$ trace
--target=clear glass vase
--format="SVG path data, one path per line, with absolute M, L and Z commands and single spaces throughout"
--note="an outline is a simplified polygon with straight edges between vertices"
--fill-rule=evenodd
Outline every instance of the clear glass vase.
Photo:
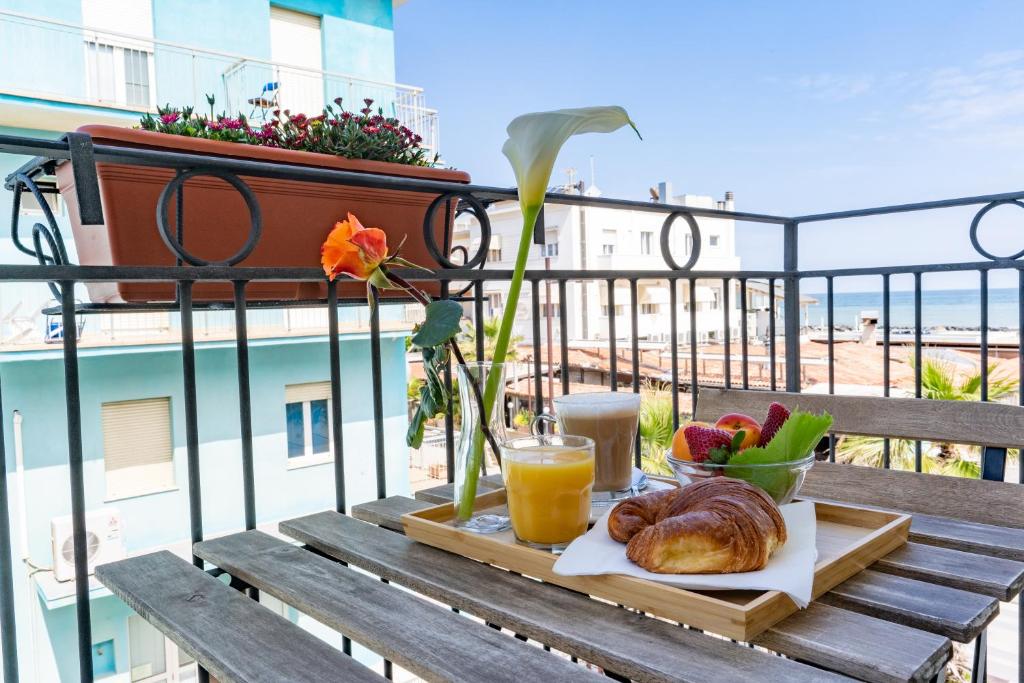
M 505 392 L 504 363 L 472 362 L 457 366 L 458 387 L 461 415 L 461 426 L 455 456 L 454 489 L 454 501 L 456 508 L 456 525 L 463 529 L 480 533 L 493 533 L 510 528 L 508 515 L 475 512 L 471 503 L 478 494 L 491 490 L 479 481 L 485 475 L 498 473 L 497 465 L 500 460 L 500 453 L 495 453 L 482 428 L 482 424 L 487 424 L 496 445 L 506 441 L 504 414 Z M 480 401 L 486 394 L 489 382 L 497 388 L 493 403 L 486 406 L 487 418 L 482 418 Z M 478 392 L 474 391 L 474 383 Z

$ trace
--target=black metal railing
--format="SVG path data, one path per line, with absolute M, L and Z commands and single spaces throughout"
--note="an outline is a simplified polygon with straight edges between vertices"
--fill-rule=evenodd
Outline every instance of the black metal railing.
M 342 430 L 339 306 L 366 305 L 365 297 L 340 297 L 338 282 L 328 285 L 326 300 L 314 302 L 248 302 L 245 291 L 252 282 L 324 283 L 323 272 L 316 268 L 238 266 L 259 240 L 262 228 L 260 206 L 243 178 L 258 177 L 426 193 L 437 197 L 424 217 L 424 237 L 438 265 L 435 273 L 396 271 L 410 281 L 438 283 L 440 293 L 469 303 L 479 358 L 484 352 L 484 283 L 511 279 L 511 270 L 484 269 L 491 229 L 486 209 L 492 202 L 517 199 L 515 190 L 103 145 L 93 145 L 89 137 L 71 133 L 59 142 L 0 135 L 0 152 L 33 155 L 33 159 L 7 177 L 5 187 L 14 193 L 11 235 L 16 247 L 38 263 L 0 265 L 0 283 L 31 282 L 52 287 L 66 331 L 75 330 L 77 315 L 166 309 L 180 314 L 190 534 L 193 542 L 203 540 L 194 313 L 211 307 L 234 311 L 238 384 L 244 521 L 246 529 L 255 528 L 259 513 L 256 500 L 246 311 L 250 308 L 314 304 L 326 307 L 332 405 L 335 509 L 345 514 L 346 450 Z M 777 390 L 777 363 L 785 363 L 783 388 L 800 392 L 800 290 L 806 280 L 823 278 L 826 284 L 828 391 L 835 393 L 835 284 L 844 278 L 876 277 L 882 289 L 883 394 L 888 395 L 892 355 L 891 282 L 894 275 L 914 278 L 914 350 L 916 395 L 922 395 L 922 275 L 940 272 L 978 272 L 982 399 L 987 400 L 988 275 L 996 270 L 1016 271 L 1024 289 L 1024 252 L 1000 258 L 983 249 L 977 238 L 979 222 L 991 208 L 1010 203 L 1023 207 L 1024 191 L 1008 193 L 793 217 L 556 193 L 547 195 L 548 204 L 619 209 L 664 214 L 660 242 L 665 269 L 623 272 L 615 270 L 532 270 L 527 272 L 533 341 L 533 399 L 537 411 L 544 409 L 541 352 L 541 288 L 550 283 L 558 288 L 558 356 L 562 394 L 570 391 L 567 295 L 570 282 L 595 282 L 607 287 L 609 388 L 641 391 L 641 355 L 638 328 L 638 286 L 649 279 L 669 282 L 669 385 L 676 428 L 682 415 L 681 397 L 688 393 L 692 411 L 697 397 L 699 340 L 696 293 L 698 280 L 723 284 L 723 386 L 751 387 L 748 293 L 752 281 L 767 282 L 769 390 Z M 71 160 L 82 224 L 104 223 L 96 167 L 99 162 L 170 168 L 178 172 L 162 193 L 154 224 L 180 265 L 170 266 L 84 266 L 70 264 L 58 223 L 44 198 L 57 190 L 47 179 L 56 162 Z M 799 269 L 799 230 L 812 223 L 958 207 L 980 206 L 970 228 L 972 244 L 985 261 L 822 270 Z M 181 203 L 187 180 L 198 175 L 218 177 L 233 186 L 247 202 L 252 224 L 245 246 L 231 258 L 212 263 L 184 249 Z M 80 679 L 93 681 L 91 625 L 87 561 L 78 343 L 74 333 L 62 335 L 78 629 Z M 700 257 L 702 217 L 778 225 L 783 245 L 783 267 L 778 270 L 746 271 L 694 270 Z M 18 670 L 5 457 L 0 457 L 0 624 L 6 681 L 18 681 Z M 92 282 L 162 282 L 176 285 L 176 300 L 163 304 L 83 304 L 75 302 L 75 285 Z M 369 317 L 376 496 L 383 499 L 389 492 L 385 466 L 380 307 Z M 450 248 L 448 233 L 442 245 L 436 244 L 431 230 L 434 212 L 444 209 L 447 218 L 467 211 L 477 219 L 481 236 L 478 252 Z M 43 221 L 32 226 L 32 246 L 22 243 L 20 199 L 28 191 L 43 208 Z M 194 302 L 193 287 L 209 281 L 232 284 L 232 300 L 211 304 Z M 624 338 L 616 327 L 616 283 L 629 284 L 630 334 Z M 691 232 L 693 247 L 685 263 L 679 264 L 671 253 L 671 231 L 683 225 Z M 690 376 L 680 375 L 680 308 L 689 313 L 686 346 Z M 445 420 L 448 478 L 454 474 L 454 426 L 450 413 Z M 981 465 L 986 478 L 1003 479 L 1006 453 L 999 462 L 994 454 Z M 776 288 L 781 284 L 783 309 L 781 336 L 776 328 Z M 629 364 L 631 382 L 620 387 L 619 361 Z M 179 202 L 174 226 L 167 221 L 170 201 Z M 736 342 L 739 346 L 739 377 L 732 377 Z M 1021 297 L 1018 325 L 1024 329 L 1024 301 Z M 738 301 L 730 306 L 732 285 L 738 286 Z M 730 334 L 738 312 L 739 340 Z M 830 437 L 830 458 L 836 458 L 836 438 Z M 916 466 L 922 468 L 921 443 L 917 444 Z M 619 346 L 628 343 L 628 357 L 619 358 Z M 541 243 L 545 233 L 542 224 L 534 233 Z M 680 307 L 682 283 L 688 306 Z M 1020 356 L 1020 376 L 1024 379 L 1024 356 Z M 890 466 L 887 443 L 883 465 Z

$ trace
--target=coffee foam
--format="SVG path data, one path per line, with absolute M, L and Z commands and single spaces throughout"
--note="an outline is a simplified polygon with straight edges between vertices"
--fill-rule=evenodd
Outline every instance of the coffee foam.
M 564 415 L 583 416 L 587 415 L 611 418 L 628 417 L 636 417 L 640 406 L 640 395 L 626 392 L 596 392 L 594 393 L 576 394 L 559 397 L 554 400 L 555 411 Z

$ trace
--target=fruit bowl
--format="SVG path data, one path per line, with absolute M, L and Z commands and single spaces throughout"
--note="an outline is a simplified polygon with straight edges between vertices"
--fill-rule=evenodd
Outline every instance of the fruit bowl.
M 756 464 L 718 464 L 708 461 L 698 463 L 690 460 L 674 459 L 670 450 L 665 457 L 676 479 L 683 486 L 707 478 L 718 476 L 725 476 L 744 480 L 765 490 L 779 505 L 791 502 L 801 487 L 807 471 L 813 466 L 815 459 L 814 451 L 802 459 L 778 463 Z

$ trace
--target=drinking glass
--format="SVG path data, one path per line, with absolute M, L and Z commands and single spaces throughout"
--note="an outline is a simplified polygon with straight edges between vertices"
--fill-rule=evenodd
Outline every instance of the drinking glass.
M 595 442 L 595 492 L 621 492 L 630 490 L 633 485 L 634 452 L 641 400 L 638 394 L 626 392 L 599 392 L 559 396 L 553 400 L 559 430 L 562 434 L 586 436 Z M 540 415 L 535 420 L 535 427 L 539 421 L 555 422 L 550 416 Z
M 517 541 L 532 547 L 557 551 L 564 549 L 572 540 L 586 532 L 589 523 L 591 506 L 591 494 L 594 482 L 594 442 L 586 437 L 571 435 L 539 435 L 506 441 L 501 446 L 503 479 L 505 484 L 509 515 Z
M 492 453 L 490 444 L 483 434 L 482 425 L 486 424 L 498 445 L 506 438 L 503 414 L 505 385 L 504 376 L 505 364 L 486 362 L 472 362 L 457 366 L 458 389 L 462 421 L 455 454 L 454 499 L 457 512 L 455 525 L 465 530 L 483 534 L 496 533 L 509 528 L 508 516 L 487 512 L 478 514 L 467 505 L 460 505 L 460 501 L 470 500 L 487 489 L 480 484 L 480 479 L 486 475 L 486 465 L 488 461 L 498 462 L 497 453 Z M 486 416 L 482 415 L 476 392 L 472 389 L 475 382 L 480 397 L 484 395 L 486 387 L 489 381 L 495 382 L 498 389 L 496 397 Z

